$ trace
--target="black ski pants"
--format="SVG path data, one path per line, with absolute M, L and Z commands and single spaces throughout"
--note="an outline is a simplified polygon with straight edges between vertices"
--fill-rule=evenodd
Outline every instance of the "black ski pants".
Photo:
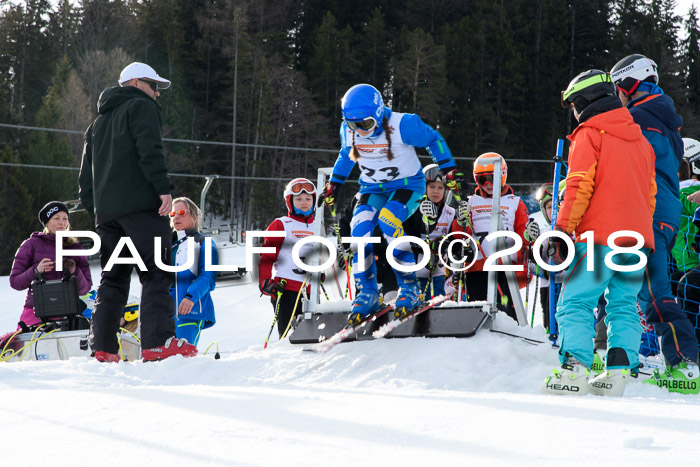
M 140 319 L 142 348 L 151 348 L 163 345 L 169 337 L 175 336 L 174 303 L 169 294 L 169 287 L 173 279 L 172 274 L 162 270 L 155 265 L 154 254 L 158 254 L 164 264 L 171 265 L 172 234 L 168 218 L 161 216 L 154 209 L 128 214 L 102 224 L 97 227 L 97 232 L 101 240 L 100 258 L 102 269 L 102 274 L 92 317 L 90 344 L 93 351 L 118 352 L 118 344 L 117 335 L 121 317 L 128 298 L 131 275 L 135 264 L 114 264 L 109 272 L 104 269 L 114 253 L 119 242 L 124 237 L 130 238 L 147 270 L 136 269 L 142 286 L 141 298 L 139 311 Z M 122 245 L 119 258 L 129 258 L 133 256 L 126 245 Z M 161 237 L 161 251 L 154 252 L 154 237 Z
M 287 327 L 291 330 L 293 323 L 291 325 L 289 321 L 298 316 L 302 313 L 302 298 L 301 296 L 297 302 L 298 291 L 284 291 L 280 299 L 277 318 L 277 328 L 280 339 Z M 276 300 L 271 300 L 274 308 L 276 305 Z M 296 304 L 296 313 L 295 310 L 295 302 Z

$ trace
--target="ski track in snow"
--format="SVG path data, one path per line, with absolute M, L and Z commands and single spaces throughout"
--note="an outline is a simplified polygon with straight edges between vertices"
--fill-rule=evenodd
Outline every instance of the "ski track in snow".
M 339 344 L 326 354 L 303 352 L 301 346 L 275 341 L 265 351 L 262 346 L 273 316 L 269 302 L 247 276 L 240 286 L 218 288 L 214 293 L 218 324 L 202 333 L 200 353 L 214 340 L 218 341 L 222 359 L 213 360 L 214 349 L 193 359 L 174 358 L 156 363 L 101 364 L 88 358 L 73 358 L 67 361 L 0 363 L 0 452 L 15 465 L 121 465 L 135 459 L 140 465 L 224 465 L 247 466 L 286 465 L 421 465 L 440 463 L 480 465 L 581 465 L 599 462 L 610 465 L 649 465 L 661 460 L 691 465 L 700 455 L 697 439 L 700 432 L 700 399 L 696 396 L 670 394 L 650 385 L 629 383 L 623 398 L 540 396 L 540 382 L 558 365 L 556 353 L 548 344 L 529 345 L 520 340 L 482 330 L 471 339 L 390 339 Z M 0 289 L 6 307 L 0 318 L 2 332 L 13 330 L 24 300 L 24 293 L 12 290 L 4 277 Z

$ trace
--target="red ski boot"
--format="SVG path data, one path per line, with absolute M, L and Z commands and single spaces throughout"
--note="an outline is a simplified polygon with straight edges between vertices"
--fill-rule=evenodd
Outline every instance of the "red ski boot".
M 114 354 L 103 351 L 96 351 L 95 354 L 95 359 L 100 362 L 115 363 L 119 362 L 121 359 L 119 355 L 118 354 Z
M 192 357 L 196 356 L 198 352 L 196 346 L 188 343 L 186 339 L 178 339 L 174 337 L 170 337 L 164 345 L 149 349 L 143 349 L 142 352 L 143 361 L 155 361 L 165 359 L 175 355 L 181 355 L 184 357 Z

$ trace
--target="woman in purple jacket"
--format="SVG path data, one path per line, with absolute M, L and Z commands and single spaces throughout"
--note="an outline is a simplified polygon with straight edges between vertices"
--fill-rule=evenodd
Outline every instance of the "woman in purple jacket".
M 44 227 L 43 232 L 34 232 L 19 248 L 15 256 L 10 277 L 10 286 L 17 290 L 29 289 L 32 282 L 36 277 L 37 272 L 44 280 L 54 280 L 63 278 L 64 271 L 76 276 L 79 295 L 83 295 L 91 289 L 92 283 L 90 271 L 86 257 L 82 256 L 69 257 L 63 260 L 63 272 L 58 272 L 55 267 L 56 253 L 56 232 L 70 230 L 68 207 L 64 203 L 53 201 L 46 204 L 39 212 L 39 219 Z M 38 324 L 40 320 L 35 318 L 31 288 L 28 293 L 20 320 L 28 327 Z M 64 238 L 64 249 L 83 249 L 75 238 Z M 18 325 L 18 330 L 22 329 L 22 325 Z

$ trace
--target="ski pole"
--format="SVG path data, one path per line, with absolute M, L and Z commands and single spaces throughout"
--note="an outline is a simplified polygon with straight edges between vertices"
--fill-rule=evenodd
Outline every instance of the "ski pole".
M 330 207 L 330 213 L 334 220 L 333 230 L 335 230 L 338 244 L 339 247 L 342 247 L 342 238 L 340 232 L 340 225 L 335 204 Z M 350 288 L 350 267 L 351 257 L 349 260 L 347 253 L 343 247 L 343 258 L 345 262 L 346 266 L 347 286 L 346 291 L 349 295 L 350 300 L 352 300 L 352 292 Z M 342 299 L 342 291 L 339 290 Z
M 531 318 L 531 328 L 534 328 L 534 319 L 536 307 L 537 299 L 539 292 L 539 270 L 540 268 L 539 263 L 536 267 L 535 289 L 533 299 L 533 304 Z
M 281 335 L 280 340 L 284 339 L 288 332 L 296 314 L 297 308 L 302 292 L 305 290 L 311 276 L 310 274 L 307 274 L 300 288 L 296 298 L 292 314 L 285 330 L 283 334 Z
M 531 276 L 530 267 L 531 263 L 530 259 L 531 247 L 530 245 L 526 250 L 526 284 L 525 307 L 525 311 L 527 314 L 529 303 Z M 533 309 L 534 311 L 534 306 Z
M 551 224 L 553 229 L 556 224 L 559 207 L 559 200 L 558 199 L 559 191 L 558 187 L 561 179 L 561 166 L 563 162 L 563 153 L 564 141 L 558 138 L 555 159 L 554 180 L 552 198 L 552 215 Z M 555 288 L 555 274 L 550 274 L 549 305 L 549 338 L 553 345 L 555 345 L 558 337 L 558 331 L 555 317 L 556 311 Z
M 329 297 L 325 288 L 322 282 L 319 283 L 319 284 L 322 290 L 327 301 L 330 301 Z
M 462 300 L 462 271 L 457 272 L 455 273 L 458 274 L 458 300 L 456 301 L 461 302 Z
M 270 330 L 268 334 L 264 345 L 264 349 L 266 349 L 268 344 L 269 339 L 276 323 L 278 318 L 281 299 L 282 293 L 283 295 L 283 290 L 282 291 L 277 291 L 277 298 L 275 308 L 275 314 Z M 286 280 L 282 278 L 279 282 L 282 286 L 283 289 L 286 285 Z

